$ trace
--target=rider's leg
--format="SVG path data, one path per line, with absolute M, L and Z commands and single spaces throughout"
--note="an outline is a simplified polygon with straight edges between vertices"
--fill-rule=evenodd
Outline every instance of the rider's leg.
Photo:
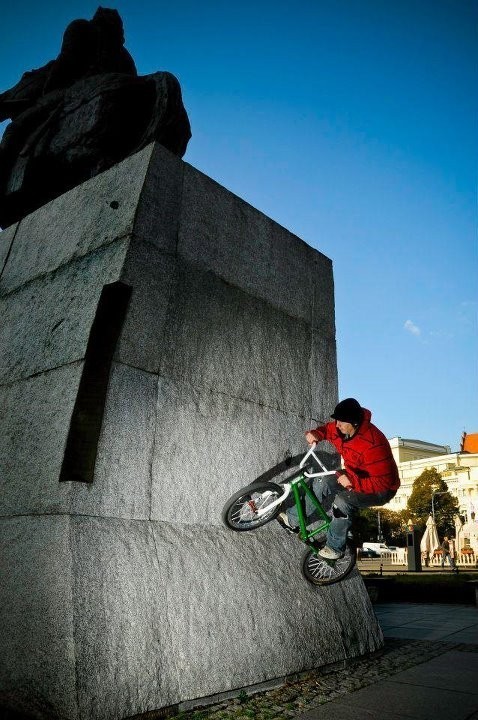
M 323 506 L 325 511 L 331 510 L 332 502 L 336 492 L 342 488 L 334 475 L 314 480 L 312 485 L 312 489 L 319 501 Z M 297 509 L 292 497 L 290 495 L 286 503 L 291 506 L 285 508 L 288 522 L 290 526 L 297 526 L 299 522 Z M 305 508 L 307 524 L 311 524 L 319 519 L 316 512 L 316 508 L 307 495 L 305 498 Z
M 337 553 L 341 553 L 345 550 L 347 535 L 352 523 L 353 514 L 359 509 L 366 508 L 377 505 L 383 505 L 390 501 L 395 494 L 395 491 L 388 491 L 370 494 L 359 493 L 354 491 L 342 490 L 335 495 L 333 507 L 333 518 L 327 534 L 327 546 Z
M 327 514 L 332 515 L 332 507 L 334 499 L 337 493 L 343 489 L 341 485 L 339 484 L 335 475 L 329 475 L 314 481 L 313 486 L 313 490 Z
M 346 545 L 347 535 L 352 523 L 351 516 L 352 511 L 349 509 L 347 514 L 334 503 L 332 510 L 333 513 L 332 520 L 327 533 L 327 539 L 326 546 L 339 554 L 343 553 Z

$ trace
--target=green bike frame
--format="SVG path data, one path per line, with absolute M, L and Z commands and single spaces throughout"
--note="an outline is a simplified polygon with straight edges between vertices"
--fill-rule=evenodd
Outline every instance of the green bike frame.
M 321 504 L 307 483 L 305 474 L 301 474 L 296 478 L 291 481 L 291 488 L 298 514 L 299 525 L 300 531 L 299 536 L 302 541 L 315 549 L 312 540 L 315 536 L 328 530 L 331 520 L 324 510 Z M 307 530 L 305 506 L 305 497 L 307 496 L 314 506 L 322 522 L 318 527 L 311 531 Z

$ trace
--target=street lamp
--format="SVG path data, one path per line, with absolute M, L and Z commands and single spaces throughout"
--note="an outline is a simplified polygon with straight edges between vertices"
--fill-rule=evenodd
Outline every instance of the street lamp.
M 432 499 L 431 503 L 432 513 L 433 522 L 435 525 L 435 516 L 434 501 L 435 495 L 447 494 L 445 493 L 448 491 L 437 491 L 438 486 L 437 485 L 433 485 L 431 486 L 432 492 Z

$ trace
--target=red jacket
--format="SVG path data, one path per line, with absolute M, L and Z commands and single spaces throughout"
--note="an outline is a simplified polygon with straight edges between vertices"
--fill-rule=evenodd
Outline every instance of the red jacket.
M 324 440 L 330 441 L 342 456 L 344 463 L 344 472 L 348 477 L 352 485 L 352 489 L 364 493 L 374 493 L 386 490 L 396 490 L 400 485 L 398 470 L 388 440 L 380 430 L 370 422 L 371 418 L 371 412 L 364 408 L 364 417 L 358 429 L 352 437 L 348 439 L 339 431 L 334 422 L 330 422 L 311 431 L 317 441 Z

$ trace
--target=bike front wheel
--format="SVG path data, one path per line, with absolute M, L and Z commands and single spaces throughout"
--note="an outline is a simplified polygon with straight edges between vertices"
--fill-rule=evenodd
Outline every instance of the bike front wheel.
M 308 550 L 304 553 L 302 561 L 302 573 L 305 579 L 310 583 L 316 586 L 320 586 L 329 585 L 343 580 L 351 571 L 355 565 L 356 557 L 356 553 L 355 549 L 351 544 L 347 544 L 345 551 L 344 557 L 334 561 L 326 560 L 312 550 Z
M 222 511 L 222 520 L 227 527 L 235 531 L 245 531 L 257 529 L 274 519 L 280 511 L 280 506 L 276 506 L 263 514 L 258 514 L 284 494 L 284 490 L 281 486 L 266 482 L 252 484 L 240 490 L 228 500 Z

